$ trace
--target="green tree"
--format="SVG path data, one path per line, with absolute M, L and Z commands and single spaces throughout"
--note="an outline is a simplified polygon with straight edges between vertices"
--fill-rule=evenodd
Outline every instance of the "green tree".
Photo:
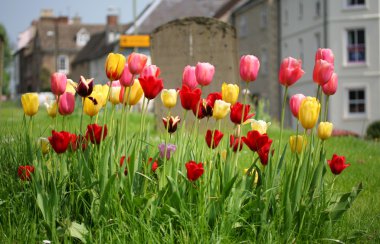
M 0 25 L 0 37 L 2 41 L 3 39 L 3 44 L 4 56 L 0 58 L 1 60 L 3 57 L 3 70 L 0 70 L 0 74 L 2 74 L 2 94 L 7 95 L 9 94 L 9 87 L 10 75 L 7 71 L 6 73 L 6 68 L 11 64 L 12 56 L 10 47 L 7 33 L 5 28 L 1 22 Z

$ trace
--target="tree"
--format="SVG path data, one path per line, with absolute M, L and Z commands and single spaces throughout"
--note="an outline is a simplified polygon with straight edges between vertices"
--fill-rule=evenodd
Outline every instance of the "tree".
M 0 76 L 3 76 L 1 77 L 0 78 L 0 96 L 3 94 L 8 95 L 9 93 L 9 88 L 10 74 L 4 70 L 11 64 L 12 57 L 7 34 L 5 27 L 0 23 Z

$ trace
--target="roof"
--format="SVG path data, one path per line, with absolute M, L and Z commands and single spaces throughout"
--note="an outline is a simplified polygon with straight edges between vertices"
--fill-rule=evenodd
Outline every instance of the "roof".
M 103 32 L 97 33 L 91 36 L 91 38 L 85 46 L 81 50 L 76 56 L 72 64 L 76 64 L 80 63 L 100 57 L 108 53 L 113 51 L 114 45 L 114 43 L 107 43 L 106 33 L 104 30 Z
M 231 0 L 229 1 L 222 6 L 222 7 L 217 10 L 213 17 L 216 18 L 220 18 L 229 11 L 230 11 L 234 8 L 236 4 L 237 4 L 242 0 Z

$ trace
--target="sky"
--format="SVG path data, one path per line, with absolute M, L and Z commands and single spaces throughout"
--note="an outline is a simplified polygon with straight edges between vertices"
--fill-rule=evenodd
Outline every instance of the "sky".
M 53 9 L 54 15 L 63 15 L 71 17 L 78 15 L 81 17 L 83 23 L 93 23 L 104 24 L 106 20 L 107 10 L 110 7 L 118 8 L 120 12 L 119 19 L 121 23 L 126 23 L 132 21 L 133 17 L 133 13 L 132 9 L 133 5 L 133 0 L 0 0 L 0 23 L 4 25 L 7 31 L 8 37 L 13 44 L 17 44 L 17 37 L 19 33 L 27 29 L 33 20 L 39 18 L 42 9 Z M 136 0 L 137 6 L 137 15 L 153 0 Z

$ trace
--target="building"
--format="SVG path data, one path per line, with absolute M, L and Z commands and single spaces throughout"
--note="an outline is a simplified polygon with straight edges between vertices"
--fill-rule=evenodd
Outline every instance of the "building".
M 335 71 L 339 77 L 337 93 L 330 98 L 328 118 L 334 124 L 335 128 L 349 130 L 363 135 L 370 123 L 376 120 L 380 120 L 380 111 L 379 107 L 380 101 L 380 52 L 380 14 L 379 0 L 341 0 L 337 1 L 317 0 L 282 0 L 281 5 L 281 37 L 282 57 L 293 56 L 303 60 L 303 65 L 306 75 L 290 89 L 290 95 L 297 93 L 315 96 L 317 88 L 312 79 L 315 52 L 318 47 L 331 48 L 335 55 Z

